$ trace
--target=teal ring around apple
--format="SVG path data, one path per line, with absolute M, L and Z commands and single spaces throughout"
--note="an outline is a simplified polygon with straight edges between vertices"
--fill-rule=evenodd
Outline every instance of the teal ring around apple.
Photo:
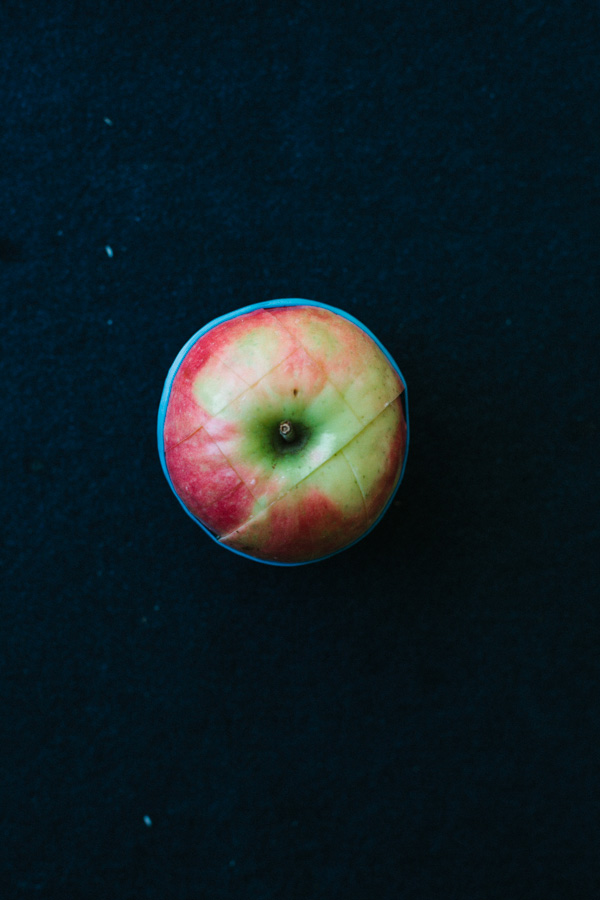
M 216 543 L 238 555 L 254 561 L 276 566 L 296 566 L 324 560 L 348 549 L 369 534 L 381 520 L 389 508 L 403 479 L 407 461 L 409 442 L 409 420 L 406 381 L 395 360 L 377 337 L 361 322 L 348 312 L 327 304 L 298 298 L 272 300 L 246 306 L 214 319 L 197 331 L 185 344 L 175 358 L 166 378 L 159 406 L 157 428 L 158 451 L 163 472 L 170 487 L 185 512 Z M 257 310 L 291 306 L 310 306 L 325 309 L 352 322 L 372 339 L 398 375 L 404 387 L 402 398 L 406 427 L 406 443 L 401 470 L 396 485 L 383 509 L 375 521 L 358 537 L 343 547 L 318 558 L 294 562 L 284 562 L 261 559 L 223 543 L 214 533 L 189 510 L 175 489 L 167 467 L 164 442 L 164 430 L 167 408 L 174 379 L 185 357 L 196 342 L 209 331 L 227 321 Z

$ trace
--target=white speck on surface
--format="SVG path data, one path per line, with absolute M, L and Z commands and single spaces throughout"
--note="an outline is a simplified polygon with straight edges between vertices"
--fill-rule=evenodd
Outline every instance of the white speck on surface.
M 112 249 L 109 245 L 105 245 L 105 250 L 109 258 L 112 258 L 114 254 Z
M 151 827 L 152 825 L 152 821 L 150 817 L 151 816 L 145 815 L 143 818 L 144 823 L 147 827 Z
M 107 125 L 112 126 L 113 124 L 112 120 L 110 118 L 106 117 L 104 117 L 104 121 Z
M 113 320 L 112 319 L 108 319 L 107 322 L 108 325 L 112 325 L 113 324 Z
M 157 603 L 154 607 L 154 611 L 159 611 L 160 609 L 160 605 L 158 604 Z
M 63 232 L 62 230 L 58 230 L 56 234 L 58 235 L 56 236 L 63 236 Z
M 505 320 L 505 324 L 508 326 L 510 326 L 512 324 L 512 320 L 509 318 L 508 318 Z

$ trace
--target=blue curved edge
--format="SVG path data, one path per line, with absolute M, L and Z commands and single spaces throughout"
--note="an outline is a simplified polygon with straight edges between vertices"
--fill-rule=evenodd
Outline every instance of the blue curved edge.
M 404 476 L 408 454 L 410 434 L 407 389 L 406 381 L 395 360 L 375 335 L 361 322 L 348 312 L 327 304 L 298 298 L 272 300 L 246 306 L 214 319 L 199 330 L 188 340 L 177 355 L 167 374 L 159 406 L 157 426 L 158 451 L 163 472 L 172 491 L 187 515 L 219 546 L 247 559 L 269 565 L 287 567 L 305 565 L 324 560 L 343 552 L 363 539 L 378 525 L 392 503 Z M 223 544 L 185 505 L 175 490 L 167 469 L 164 446 L 164 425 L 167 407 L 173 382 L 179 368 L 188 352 L 200 337 L 225 321 L 256 310 L 293 305 L 318 307 L 328 310 L 349 320 L 366 333 L 382 351 L 399 376 L 404 386 L 403 399 L 407 430 L 407 439 L 402 469 L 396 486 L 384 508 L 376 520 L 361 536 L 342 548 L 317 559 L 300 562 L 282 562 L 262 560 Z

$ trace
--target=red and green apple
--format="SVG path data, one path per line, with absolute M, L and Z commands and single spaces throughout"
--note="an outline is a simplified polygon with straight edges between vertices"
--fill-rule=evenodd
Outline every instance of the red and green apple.
M 404 381 L 391 357 L 366 329 L 342 311 L 306 301 L 289 300 L 248 307 L 211 323 L 195 335 L 178 356 L 166 381 L 159 416 L 159 448 L 165 474 L 183 507 L 222 545 L 255 559 L 282 564 L 297 564 L 324 558 L 354 543 L 378 521 L 399 484 L 407 451 L 407 426 Z

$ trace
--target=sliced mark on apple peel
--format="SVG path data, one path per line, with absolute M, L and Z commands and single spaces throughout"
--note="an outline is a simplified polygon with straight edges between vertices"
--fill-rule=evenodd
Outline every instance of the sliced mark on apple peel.
M 355 439 L 361 435 L 375 422 L 377 418 L 385 413 L 386 409 L 392 405 L 401 395 L 400 392 L 395 399 L 389 403 L 381 410 L 356 434 L 342 447 L 326 460 L 272 501 L 234 530 L 217 538 L 221 541 L 225 541 L 231 538 L 241 529 L 259 517 L 264 515 L 270 508 L 281 501 L 302 484 L 309 478 L 313 477 L 322 467 L 327 465 L 334 456 L 342 455 L 347 463 L 352 473 L 363 500 L 367 521 L 369 517 L 367 501 L 355 472 L 344 451 Z

